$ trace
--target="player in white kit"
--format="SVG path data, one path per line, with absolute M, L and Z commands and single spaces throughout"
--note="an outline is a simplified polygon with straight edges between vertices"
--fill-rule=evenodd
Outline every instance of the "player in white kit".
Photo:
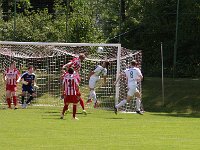
M 117 78 L 114 84 L 116 85 L 119 80 L 121 76 L 125 75 L 127 79 L 128 83 L 128 88 L 127 99 L 122 100 L 119 104 L 115 105 L 114 108 L 115 114 L 117 114 L 118 108 L 124 105 L 132 99 L 132 95 L 133 97 L 135 94 L 136 100 L 136 111 L 137 113 L 142 115 L 141 110 L 140 112 L 141 98 L 141 93 L 138 91 L 137 86 L 137 82 L 142 80 L 143 78 L 143 76 L 139 68 L 135 67 L 137 66 L 137 62 L 136 61 L 132 61 L 131 64 L 130 68 L 127 69 L 119 75 L 118 80 Z
M 92 102 L 91 98 L 92 100 L 93 98 L 94 104 L 95 109 L 98 105 L 98 101 L 97 101 L 95 89 L 97 81 L 99 81 L 101 76 L 103 76 L 104 80 L 104 85 L 106 82 L 107 71 L 107 67 L 108 67 L 110 63 L 108 61 L 104 61 L 102 65 L 97 65 L 95 71 L 94 69 L 91 73 L 90 71 L 89 78 L 89 84 L 90 92 L 87 103 L 88 103 Z

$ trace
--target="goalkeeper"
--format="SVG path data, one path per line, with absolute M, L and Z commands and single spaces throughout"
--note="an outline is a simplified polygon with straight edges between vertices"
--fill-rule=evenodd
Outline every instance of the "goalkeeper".
M 34 68 L 31 64 L 28 68 L 28 71 L 23 74 L 22 75 L 18 80 L 17 82 L 19 82 L 21 79 L 22 83 L 22 94 L 21 99 L 22 97 L 21 101 L 22 103 L 22 108 L 26 108 L 27 107 L 27 103 L 28 105 L 33 99 L 33 97 L 37 96 L 36 95 L 33 87 L 39 88 L 38 87 L 36 84 L 36 77 L 34 73 Z M 26 102 L 26 103 L 24 103 L 25 95 L 27 91 L 30 95 L 29 99 Z

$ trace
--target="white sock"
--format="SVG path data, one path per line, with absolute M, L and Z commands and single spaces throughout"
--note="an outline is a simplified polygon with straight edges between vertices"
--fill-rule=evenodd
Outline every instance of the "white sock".
M 120 103 L 115 106 L 117 109 L 122 106 L 126 104 L 127 102 L 127 100 L 122 100 Z
M 92 99 L 93 95 L 93 90 L 90 90 L 90 94 L 88 98 L 88 99 Z
M 97 100 L 97 99 L 95 90 L 94 92 L 93 90 L 93 98 L 95 104 Z
M 136 110 L 139 111 L 140 111 L 140 108 L 141 102 L 139 98 L 136 98 Z

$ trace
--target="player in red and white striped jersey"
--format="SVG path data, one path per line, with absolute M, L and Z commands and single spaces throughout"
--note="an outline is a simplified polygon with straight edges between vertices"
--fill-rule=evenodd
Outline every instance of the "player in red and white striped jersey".
M 6 98 L 8 106 L 8 108 L 11 108 L 11 97 L 13 97 L 13 102 L 16 110 L 17 108 L 17 99 L 16 95 L 17 85 L 17 81 L 20 76 L 20 72 L 19 72 L 17 68 L 16 70 L 16 62 L 12 61 L 14 62 L 11 62 L 10 67 L 5 70 L 7 71 L 5 71 L 3 76 L 4 78 L 4 80 L 6 84 Z
M 63 70 L 65 68 L 73 68 L 75 72 L 77 72 L 78 73 L 81 67 L 81 62 L 85 59 L 85 55 L 82 53 L 78 56 L 80 57 L 76 57 L 74 58 L 68 63 L 63 66 Z
M 65 68 L 70 69 L 68 68 L 73 68 L 74 70 L 74 74 L 76 77 L 78 82 L 80 83 L 81 79 L 79 73 L 79 71 L 81 67 L 81 62 L 85 59 L 85 55 L 82 53 L 78 56 L 80 57 L 73 58 L 70 62 L 66 64 L 62 67 L 64 71 Z M 78 96 L 80 100 L 80 104 L 83 110 L 83 113 L 86 115 L 87 114 L 85 110 L 84 104 L 84 100 L 81 98 L 81 94 L 79 91 Z M 63 75 L 63 77 L 66 73 L 67 75 L 67 70 Z
M 77 104 L 79 101 L 79 99 L 77 95 L 79 92 L 79 84 L 77 80 L 75 73 L 74 75 L 74 71 L 71 67 L 70 69 L 69 67 L 68 72 L 63 78 L 63 89 L 64 101 L 64 105 L 63 110 L 61 115 L 61 119 L 63 119 L 64 115 L 66 110 L 68 110 L 68 107 L 69 103 L 73 103 L 73 119 L 79 119 L 75 117 L 76 114 Z

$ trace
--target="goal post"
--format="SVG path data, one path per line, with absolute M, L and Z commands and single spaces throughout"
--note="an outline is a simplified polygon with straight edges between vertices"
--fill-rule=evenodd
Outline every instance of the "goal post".
M 84 53 L 86 55 L 86 59 L 82 62 L 81 67 L 80 73 L 81 79 L 81 83 L 80 87 L 81 91 L 84 101 L 88 101 L 87 100 L 89 94 L 88 79 L 88 75 L 90 71 L 94 70 L 95 66 L 100 64 L 105 60 L 109 61 L 111 65 L 108 68 L 108 72 L 106 85 L 102 85 L 101 80 L 97 85 L 96 89 L 97 98 L 100 102 L 100 108 L 112 109 L 115 104 L 124 97 L 126 96 L 126 92 L 127 88 L 126 83 L 126 79 L 121 79 L 114 88 L 113 83 L 119 75 L 119 73 L 123 70 L 129 65 L 130 61 L 134 59 L 138 61 L 141 66 L 141 51 L 131 50 L 121 47 L 121 44 L 92 43 L 59 43 L 37 42 L 20 42 L 4 41 L 0 41 L 0 58 L 1 64 L 0 68 L 2 71 L 6 69 L 12 60 L 16 61 L 16 65 L 19 70 L 21 74 L 27 70 L 28 65 L 33 65 L 36 69 L 37 83 L 40 88 L 36 90 L 37 98 L 33 101 L 33 105 L 38 106 L 40 105 L 45 106 L 62 106 L 64 101 L 60 100 L 61 90 L 61 69 L 63 65 L 69 62 L 72 58 L 77 57 L 80 53 Z M 1 105 L 5 100 L 5 88 L 1 88 Z M 17 92 L 18 98 L 20 101 L 21 86 L 19 83 Z M 102 47 L 101 51 L 97 51 L 98 47 Z

